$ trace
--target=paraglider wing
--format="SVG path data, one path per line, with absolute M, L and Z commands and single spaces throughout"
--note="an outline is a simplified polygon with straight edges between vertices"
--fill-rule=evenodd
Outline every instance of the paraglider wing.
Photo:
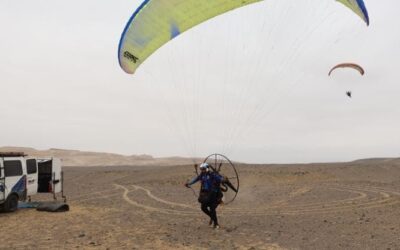
M 356 70 L 362 75 L 364 75 L 365 71 L 364 70 L 360 65 L 352 63 L 343 63 L 339 64 L 335 66 L 329 71 L 328 75 L 330 76 L 333 71 L 339 68 L 352 68 Z
M 343 4 L 349 8 L 364 20 L 368 27 L 369 23 L 369 17 L 367 9 L 363 0 L 336 0 L 339 2 Z
M 369 18 L 367 8 L 363 0 L 335 0 L 345 5 L 360 17 L 362 18 L 367 25 L 369 25 Z
M 133 74 L 140 65 L 154 52 L 163 45 L 189 29 L 201 23 L 214 17 L 235 9 L 254 3 L 259 2 L 264 0 L 162 0 L 145 0 L 133 14 L 125 27 L 120 40 L 118 52 L 119 63 L 121 67 L 126 73 Z M 363 0 L 336 0 L 349 8 L 363 19 L 369 25 L 368 14 Z
M 263 0 L 206 0 L 167 0 L 163 1 L 155 0 L 145 0 L 139 8 L 134 13 L 128 22 L 122 34 L 119 46 L 119 63 L 123 70 L 128 73 L 133 74 L 141 63 L 160 47 L 180 34 L 189 29 L 207 20 L 231 10 L 253 3 L 258 2 Z

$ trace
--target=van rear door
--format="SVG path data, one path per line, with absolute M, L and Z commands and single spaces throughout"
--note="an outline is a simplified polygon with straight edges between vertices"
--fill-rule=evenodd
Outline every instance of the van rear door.
M 52 170 L 53 192 L 56 193 L 60 193 L 62 190 L 62 177 L 61 175 L 62 171 L 61 160 L 58 158 L 52 158 Z
M 57 158 L 48 158 L 46 159 L 38 159 L 38 178 L 39 182 L 38 191 L 40 193 L 58 193 L 62 191 L 61 167 L 61 160 Z
M 5 197 L 5 180 L 4 175 L 3 160 L 4 159 L 0 158 L 0 205 L 3 201 L 4 203 Z

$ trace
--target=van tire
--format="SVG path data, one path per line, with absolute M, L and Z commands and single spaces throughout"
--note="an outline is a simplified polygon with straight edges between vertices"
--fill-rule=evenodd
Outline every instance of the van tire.
M 15 194 L 10 194 L 5 203 L 3 205 L 3 211 L 6 212 L 13 212 L 17 210 L 18 206 L 18 196 Z

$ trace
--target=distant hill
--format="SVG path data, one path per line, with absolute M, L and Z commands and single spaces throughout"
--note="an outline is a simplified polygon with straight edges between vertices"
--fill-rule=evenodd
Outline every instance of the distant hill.
M 64 166 L 136 166 L 159 165 L 163 165 L 167 166 L 172 165 L 182 165 L 193 164 L 193 160 L 191 158 L 175 157 L 155 158 L 150 155 L 132 155 L 128 156 L 124 155 L 110 153 L 94 152 L 90 152 L 75 150 L 55 149 L 41 150 L 37 150 L 33 148 L 21 147 L 0 147 L 0 152 L 23 152 L 29 156 L 42 157 L 56 157 L 62 159 Z M 202 159 L 197 159 L 198 163 Z
M 33 148 L 23 147 L 0 147 L 0 152 L 23 152 L 28 155 L 38 157 L 56 157 L 62 159 L 64 166 L 126 166 L 172 166 L 193 164 L 193 160 L 191 158 L 177 157 L 170 157 L 156 158 L 150 155 L 143 154 L 141 155 L 123 155 L 110 153 L 81 151 L 77 150 L 55 149 L 54 148 L 46 150 L 37 150 Z M 360 159 L 348 163 L 359 165 L 380 164 L 391 164 L 400 165 L 400 158 L 370 158 L 368 159 Z M 203 161 L 201 158 L 194 160 L 198 163 Z M 287 165 L 285 164 L 272 164 L 275 165 Z
M 385 163 L 394 163 L 399 164 L 400 162 L 400 158 L 369 158 L 365 159 L 361 159 L 353 161 L 352 162 L 352 163 L 363 164 L 368 164 Z

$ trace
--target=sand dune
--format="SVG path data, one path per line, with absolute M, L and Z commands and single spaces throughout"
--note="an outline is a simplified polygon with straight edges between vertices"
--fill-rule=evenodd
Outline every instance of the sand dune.
M 22 147 L 0 147 L 0 152 L 23 152 L 27 155 L 41 157 L 56 157 L 62 159 L 64 166 L 84 166 L 88 167 L 95 166 L 143 166 L 154 165 L 152 166 L 161 165 L 165 166 L 176 165 L 184 165 L 193 163 L 192 159 L 180 157 L 173 157 L 155 158 L 150 155 L 133 155 L 127 156 L 118 154 L 95 152 L 90 152 L 75 150 L 58 149 L 38 150 L 32 148 Z

